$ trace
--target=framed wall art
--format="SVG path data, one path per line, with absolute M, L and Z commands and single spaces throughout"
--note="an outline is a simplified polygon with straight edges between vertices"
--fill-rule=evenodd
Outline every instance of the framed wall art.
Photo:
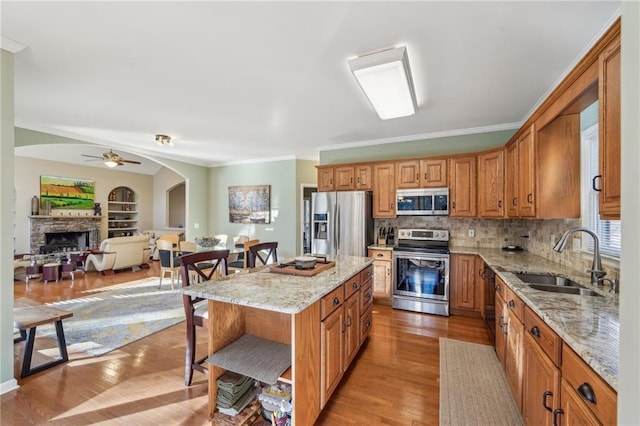
M 270 223 L 270 185 L 259 185 L 255 186 L 231 186 L 228 189 L 229 203 L 229 221 L 232 223 Z
M 94 207 L 94 193 L 95 181 L 90 179 L 71 178 L 41 175 L 40 180 L 40 193 L 42 205 L 50 205 L 51 210 L 59 209 L 78 210 L 92 210 Z

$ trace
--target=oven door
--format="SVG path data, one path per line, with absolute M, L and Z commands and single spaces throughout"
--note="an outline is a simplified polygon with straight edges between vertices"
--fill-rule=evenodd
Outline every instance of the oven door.
M 444 301 L 449 301 L 449 254 L 440 254 L 394 251 L 393 254 L 395 267 L 394 283 L 393 294 L 397 295 Z

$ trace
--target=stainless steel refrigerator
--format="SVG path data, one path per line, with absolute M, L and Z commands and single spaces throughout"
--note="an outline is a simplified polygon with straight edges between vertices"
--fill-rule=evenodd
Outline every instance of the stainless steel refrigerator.
M 317 254 L 361 256 L 367 256 L 367 246 L 373 243 L 374 237 L 374 230 L 372 212 L 372 193 L 367 191 L 339 191 L 335 192 L 318 192 L 312 194 L 312 253 Z

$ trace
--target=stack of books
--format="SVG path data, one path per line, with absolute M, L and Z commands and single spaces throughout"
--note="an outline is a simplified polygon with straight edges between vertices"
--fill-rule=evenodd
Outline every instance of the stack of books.
M 255 381 L 249 377 L 228 371 L 217 379 L 218 390 L 217 397 L 217 407 L 219 412 L 227 415 L 234 416 L 238 414 L 255 399 L 257 393 L 257 389 L 255 385 Z

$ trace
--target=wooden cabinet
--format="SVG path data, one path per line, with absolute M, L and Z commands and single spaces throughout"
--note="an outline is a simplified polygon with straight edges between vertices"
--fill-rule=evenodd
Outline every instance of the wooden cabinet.
M 372 164 L 362 164 L 355 166 L 355 176 L 356 174 L 355 189 L 358 190 L 373 190 L 372 173 Z
M 391 304 L 392 293 L 393 263 L 391 250 L 373 249 L 368 249 L 368 256 L 374 258 L 373 267 L 373 277 L 372 294 L 377 303 L 387 304 Z
M 420 160 L 420 187 L 447 187 L 448 183 L 448 177 L 447 170 L 448 158 L 430 158 Z
M 537 182 L 537 218 L 580 218 L 580 119 L 579 114 L 567 114 L 558 117 L 537 132 L 536 160 L 537 170 L 536 176 Z
M 603 424 L 598 419 L 587 407 L 580 397 L 572 388 L 566 380 L 561 379 L 561 409 L 554 410 L 553 425 L 598 425 Z
M 110 192 L 108 198 L 108 237 L 132 236 L 138 232 L 137 207 L 136 195 L 134 191 L 127 187 L 117 187 Z
M 318 177 L 317 181 L 318 191 L 321 192 L 334 191 L 334 167 L 318 167 Z
M 505 342 L 504 368 L 508 383 L 517 406 L 521 409 L 522 405 L 523 364 L 523 345 L 524 327 L 522 322 L 523 304 L 521 300 L 508 288 L 506 288 L 505 299 L 506 312 L 504 314 L 504 320 L 506 329 Z
M 335 190 L 340 191 L 355 190 L 354 167 L 352 166 L 338 166 L 334 168 L 334 180 L 335 184 L 334 186 Z
M 374 279 L 373 264 L 361 272 L 360 275 L 362 284 L 360 290 L 360 344 L 362 344 L 366 338 L 372 326 L 373 300 L 373 283 Z
M 451 217 L 476 217 L 476 158 L 475 156 L 468 156 L 466 157 L 455 157 L 450 159 L 449 164 L 450 213 Z
M 505 364 L 506 332 L 506 321 L 505 317 L 506 311 L 506 305 L 504 299 L 504 287 L 505 285 L 500 278 L 496 276 L 495 297 L 495 313 L 496 317 L 495 334 L 495 340 L 496 354 L 503 368 Z
M 505 183 L 504 174 L 504 165 L 505 149 L 500 149 L 484 153 L 478 155 L 478 176 L 477 183 L 478 205 L 478 213 L 480 217 L 504 217 L 504 187 Z
M 506 215 L 509 217 L 535 217 L 536 213 L 535 202 L 535 186 L 536 182 L 535 177 L 535 134 L 533 123 L 518 139 L 509 144 L 506 148 L 505 173 L 505 197 Z
M 451 314 L 463 314 L 480 317 L 481 307 L 481 283 L 477 276 L 477 255 L 453 254 L 451 258 L 450 278 L 451 310 Z
M 361 280 L 364 276 L 369 278 L 368 286 L 373 272 L 369 267 L 352 277 L 341 286 L 321 299 L 321 390 L 320 394 L 321 408 L 325 405 L 337 386 L 348 367 L 355 357 L 366 335 L 361 330 L 361 325 L 363 321 L 361 314 L 362 297 L 361 290 Z M 371 326 L 371 318 L 369 317 L 368 330 Z
M 420 159 L 400 161 L 396 164 L 397 188 L 417 188 L 440 187 L 446 187 L 448 179 L 447 172 L 447 166 L 448 162 L 447 158 L 427 158 Z
M 374 186 L 373 195 L 373 216 L 376 218 L 387 218 L 396 216 L 395 199 L 396 195 L 395 176 L 395 163 L 376 163 L 373 168 L 373 182 Z
M 620 119 L 621 111 L 621 71 L 620 36 L 618 35 L 605 49 L 600 55 L 599 60 L 599 147 L 599 166 L 600 176 L 599 211 L 602 219 L 620 219 L 621 173 L 621 123 Z
M 526 305 L 524 311 L 524 326 L 525 330 L 524 345 L 524 372 L 522 396 L 522 412 L 526 424 L 553 424 L 553 412 L 560 407 L 560 395 L 561 373 L 559 368 L 560 364 L 562 342 L 560 337 L 539 317 Z
M 563 384 L 561 402 L 565 417 L 561 424 L 576 424 L 567 422 L 571 416 L 567 417 L 568 409 L 572 409 L 574 416 L 584 415 L 584 411 L 591 413 L 598 420 L 594 424 L 612 425 L 617 423 L 617 393 L 571 349 L 564 343 L 562 349 L 562 369 Z M 565 409 L 567 403 L 574 405 L 570 406 Z

